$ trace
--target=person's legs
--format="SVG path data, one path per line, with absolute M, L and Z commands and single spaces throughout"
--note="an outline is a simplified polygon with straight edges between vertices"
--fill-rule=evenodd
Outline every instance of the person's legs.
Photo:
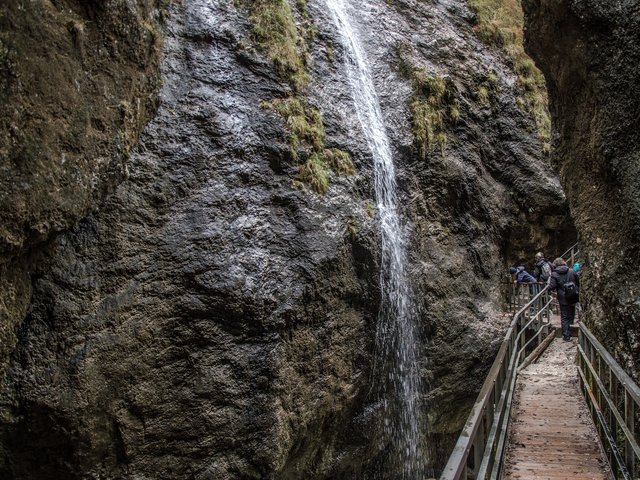
M 562 332 L 564 340 L 570 340 L 570 331 L 569 326 L 575 314 L 575 305 L 564 305 L 560 304 L 560 312 Z
M 570 308 L 569 315 L 569 324 L 572 325 L 574 324 L 575 317 L 576 311 L 576 304 L 568 306 L 569 310 Z

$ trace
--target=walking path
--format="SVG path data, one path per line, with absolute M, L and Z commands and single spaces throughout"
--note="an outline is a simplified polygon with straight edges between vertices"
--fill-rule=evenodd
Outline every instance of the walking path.
M 538 362 L 521 371 L 518 377 L 512 413 L 508 447 L 503 471 L 505 480 L 526 479 L 547 479 L 551 480 L 568 479 L 611 480 L 611 476 L 607 462 L 603 459 L 598 438 L 585 402 L 579 390 L 578 375 L 575 363 L 577 345 L 575 337 L 570 343 L 555 338 Z

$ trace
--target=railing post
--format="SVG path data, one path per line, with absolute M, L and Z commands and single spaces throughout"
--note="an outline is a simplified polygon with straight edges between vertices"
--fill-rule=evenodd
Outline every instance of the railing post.
M 608 371 L 608 381 L 609 385 L 608 387 L 608 391 L 613 403 L 617 409 L 618 402 L 617 387 L 616 378 L 613 374 L 611 366 L 609 366 Z M 612 409 L 609 409 L 607 421 L 609 428 L 613 431 L 615 430 L 613 424 L 613 417 L 614 417 Z
M 474 474 L 475 478 L 478 478 L 478 471 L 480 467 L 484 453 L 485 443 L 485 432 L 484 411 L 480 418 L 480 422 L 478 430 L 476 436 L 474 447 Z
M 625 384 L 625 419 L 626 425 L 629 430 L 631 435 L 635 438 L 635 404 L 633 400 L 630 396 L 626 388 Z M 629 439 L 625 437 L 625 463 L 631 475 L 631 478 L 635 478 L 635 456 Z

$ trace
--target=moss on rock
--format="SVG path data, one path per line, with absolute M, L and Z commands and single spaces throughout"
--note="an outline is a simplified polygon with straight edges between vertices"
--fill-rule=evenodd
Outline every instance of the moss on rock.
M 242 1 L 238 3 L 249 11 L 249 19 L 253 27 L 252 35 L 259 48 L 273 61 L 276 70 L 281 77 L 289 83 L 295 90 L 300 91 L 309 83 L 310 77 L 307 71 L 308 55 L 308 48 L 304 37 L 296 24 L 294 13 L 287 0 L 257 0 L 253 1 Z M 298 2 L 297 6 L 302 12 L 306 12 L 306 2 Z
M 523 29 L 524 21 L 522 8 L 518 0 L 468 0 L 468 4 L 475 15 L 475 25 L 474 30 L 479 39 L 485 43 L 504 49 L 511 61 L 511 67 L 518 77 L 517 85 L 521 92 L 520 99 L 516 104 L 521 108 L 530 113 L 536 125 L 539 137 L 543 144 L 543 149 L 547 149 L 550 136 L 551 123 L 548 108 L 548 99 L 544 77 L 524 50 L 523 41 Z
M 408 102 L 411 115 L 412 133 L 421 158 L 425 159 L 429 152 L 438 147 L 443 156 L 448 139 L 446 131 L 448 127 L 456 123 L 460 117 L 460 104 L 455 92 L 455 87 L 442 76 L 427 74 L 423 68 L 417 67 L 412 67 L 405 71 L 412 82 L 413 94 Z
M 262 107 L 276 112 L 283 118 L 288 134 L 287 140 L 292 157 L 296 160 L 304 159 L 299 168 L 299 179 L 311 186 L 314 191 L 325 194 L 329 184 L 329 168 L 337 174 L 352 175 L 356 172 L 350 154 L 337 148 L 325 149 L 325 133 L 322 115 L 317 108 L 307 105 L 302 97 L 288 97 L 283 99 L 278 99 L 268 102 L 262 102 Z

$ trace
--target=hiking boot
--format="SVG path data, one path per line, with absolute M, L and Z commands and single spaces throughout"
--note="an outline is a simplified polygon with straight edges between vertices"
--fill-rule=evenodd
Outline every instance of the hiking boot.
M 563 337 L 563 341 L 568 342 L 572 341 L 571 340 L 571 337 Z

